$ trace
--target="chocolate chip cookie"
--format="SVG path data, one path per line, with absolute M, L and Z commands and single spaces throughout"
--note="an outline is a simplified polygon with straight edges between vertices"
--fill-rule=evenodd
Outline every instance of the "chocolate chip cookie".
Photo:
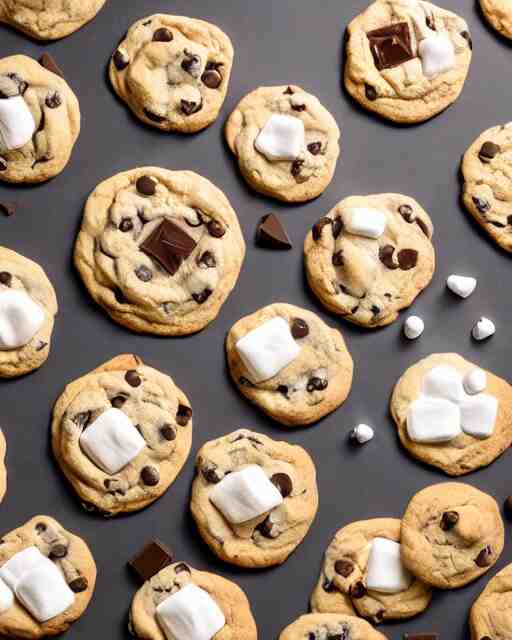
M 236 157 L 243 177 L 256 191 L 286 202 L 304 202 L 316 197 L 324 191 L 332 180 L 340 151 L 339 146 L 340 131 L 333 117 L 317 98 L 298 86 L 259 87 L 242 99 L 227 121 L 225 129 L 226 139 L 231 150 Z
M 322 613 L 314 613 L 312 614 L 303 615 L 283 630 L 279 636 L 279 640 L 302 640 L 307 637 L 310 640 L 349 640 L 386 640 L 386 636 L 376 630 L 366 621 L 350 615 Z
M 382 327 L 396 320 L 400 310 L 407 308 L 430 282 L 435 268 L 435 253 L 432 243 L 433 227 L 430 217 L 414 199 L 400 194 L 380 194 L 368 196 L 354 196 L 344 199 L 316 223 L 306 237 L 304 251 L 307 278 L 310 286 L 325 307 L 356 324 L 370 328 Z
M 0 428 L 0 502 L 2 501 L 5 495 L 7 487 L 7 473 L 5 464 L 6 448 L 6 442 L 5 437 L 2 430 Z
M 199 331 L 213 320 L 236 283 L 245 253 L 245 245 L 237 217 L 223 193 L 207 180 L 192 172 L 146 167 L 121 173 L 101 183 L 93 192 L 87 202 L 80 232 L 76 241 L 74 257 L 75 263 L 92 297 L 106 310 L 113 320 L 135 331 L 164 335 L 184 335 Z
M 498 559 L 504 547 L 504 527 L 498 506 L 492 497 L 467 484 L 451 482 L 430 486 L 417 493 L 409 503 L 402 520 L 401 535 L 401 557 L 405 565 L 414 575 L 427 584 L 443 589 L 458 588 L 476 579 L 490 569 Z
M 401 443 L 415 458 L 441 469 L 446 473 L 453 476 L 463 475 L 491 463 L 512 444 L 512 387 L 504 380 L 480 368 L 456 354 L 433 354 L 418 362 L 407 370 L 396 384 L 390 401 L 390 410 L 397 427 Z M 474 375 L 482 379 L 482 384 L 476 388 L 470 387 Z
M 196 132 L 208 126 L 216 120 L 226 96 L 233 60 L 233 48 L 229 37 L 216 26 L 202 20 L 165 14 L 156 14 L 137 21 L 129 30 L 114 52 L 110 64 L 110 79 L 115 91 L 139 119 L 148 124 L 165 131 Z
M 346 34 L 345 88 L 365 108 L 395 122 L 404 123 L 415 123 L 424 121 L 440 113 L 457 99 L 463 87 L 472 56 L 472 42 L 467 23 L 454 13 L 422 0 L 377 0 L 349 24 Z
M 315 517 L 318 506 L 318 495 L 315 466 L 309 455 L 303 448 L 283 442 L 273 441 L 265 435 L 242 429 L 207 443 L 199 450 L 196 460 L 196 477 L 192 487 L 191 510 L 202 537 L 216 555 L 227 562 L 249 568 L 265 567 L 283 563 L 306 535 Z M 248 468 L 265 476 L 255 484 L 248 483 L 244 488 L 252 498 L 244 502 L 252 507 L 262 497 L 261 486 L 266 491 L 265 481 L 277 489 L 280 496 L 276 507 L 261 513 L 250 520 L 233 522 L 212 502 L 219 487 L 234 474 Z M 224 510 L 226 505 L 216 501 Z
M 11 378 L 26 374 L 40 367 L 48 359 L 55 316 L 58 310 L 56 295 L 53 287 L 42 268 L 31 260 L 5 247 L 0 247 L 0 378 Z
M 492 578 L 474 603 L 470 611 L 469 622 L 472 640 L 508 638 L 512 636 L 512 564 L 509 564 Z
M 509 0 L 479 0 L 482 12 L 491 26 L 501 34 L 509 39 L 512 38 L 512 6 Z
M 239 320 L 230 330 L 226 342 L 228 365 L 232 379 L 243 395 L 275 420 L 286 426 L 299 426 L 314 423 L 340 406 L 345 400 L 350 392 L 353 374 L 353 361 L 340 331 L 329 327 L 315 314 L 305 309 L 282 303 L 275 303 Z
M 2 536 L 0 547 L 0 634 L 8 638 L 20 638 L 37 639 L 48 636 L 59 635 L 67 630 L 85 611 L 93 594 L 96 578 L 96 565 L 87 544 L 79 537 L 66 530 L 55 520 L 47 516 L 36 516 L 20 527 Z
M 368 566 L 373 540 L 381 538 L 400 544 L 400 520 L 389 518 L 378 518 L 370 520 L 352 523 L 339 530 L 326 551 L 320 577 L 311 599 L 311 611 L 318 613 L 330 613 L 359 615 L 376 623 L 386 620 L 409 618 L 423 611 L 429 604 L 431 597 L 431 589 L 419 580 L 411 576 L 405 588 L 395 592 L 378 591 L 368 585 Z
M 150 504 L 162 495 L 177 477 L 189 454 L 192 438 L 192 408 L 187 398 L 170 377 L 144 364 L 140 358 L 132 355 L 121 355 L 68 385 L 54 406 L 52 425 L 52 446 L 57 462 L 77 493 L 84 508 L 108 516 L 138 510 Z

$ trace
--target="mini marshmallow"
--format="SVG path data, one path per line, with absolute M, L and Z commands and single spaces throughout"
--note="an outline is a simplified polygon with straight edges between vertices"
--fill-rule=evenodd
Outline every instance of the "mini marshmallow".
M 4 581 L 0 577 L 0 614 L 1 614 L 10 609 L 14 602 L 14 594 Z
M 351 439 L 356 441 L 360 444 L 364 444 L 369 441 L 374 437 L 374 430 L 369 426 L 365 424 L 359 424 L 351 431 L 350 436 Z
M 30 141 L 36 129 L 36 125 L 33 117 L 23 97 L 18 95 L 13 97 L 0 99 L 0 146 L 9 151 L 23 147 L 26 143 Z
M 236 343 L 236 348 L 249 373 L 252 382 L 257 383 L 270 379 L 294 360 L 300 352 L 301 348 L 293 337 L 288 323 L 281 316 L 269 320 L 247 334 Z
M 389 594 L 398 593 L 407 590 L 412 582 L 412 576 L 404 566 L 401 561 L 400 548 L 400 544 L 394 541 L 385 538 L 377 537 L 372 542 L 368 561 L 366 583 L 367 589 Z
M 386 215 L 381 211 L 363 207 L 355 207 L 346 210 L 343 219 L 345 230 L 349 233 L 373 239 L 377 239 L 384 233 L 386 226 Z
M 414 442 L 423 443 L 436 443 L 449 441 L 461 434 L 461 412 L 459 406 L 443 398 L 436 398 L 422 395 L 410 405 L 407 415 L 407 430 L 409 438 Z
M 123 468 L 137 456 L 146 447 L 146 442 L 135 427 L 129 417 L 119 409 L 111 408 L 103 413 L 89 426 L 83 431 L 80 437 L 80 445 L 88 457 L 99 467 L 107 473 L 111 475 L 116 473 Z
M 488 338 L 494 334 L 496 330 L 495 325 L 491 320 L 485 317 L 481 317 L 474 325 L 472 331 L 472 335 L 475 340 L 480 341 Z
M 257 465 L 250 465 L 242 470 L 228 474 L 214 487 L 210 494 L 210 500 L 218 508 L 228 521 L 234 524 L 240 524 L 262 515 L 283 503 L 283 497 L 277 488 L 269 479 L 261 467 Z
M 16 596 L 19 600 L 38 622 L 45 622 L 59 615 L 65 611 L 74 603 L 75 595 L 66 582 L 61 572 L 53 562 L 49 561 L 39 565 L 34 569 L 24 574 L 18 583 L 16 590 Z
M 446 34 L 433 32 L 424 39 L 420 41 L 418 49 L 419 56 L 422 62 L 423 72 L 426 77 L 430 78 L 454 68 L 455 64 L 455 52 L 454 47 L 450 39 Z
M 33 301 L 29 295 L 23 291 L 10 289 L 0 291 L 0 350 L 12 350 L 23 346 L 27 344 L 41 328 L 45 320 L 45 313 L 43 309 L 40 305 Z
M 487 385 L 487 376 L 486 372 L 479 368 L 475 368 L 470 371 L 464 376 L 463 381 L 464 389 L 468 395 L 474 395 L 484 391 Z
M 210 595 L 203 589 L 193 584 L 189 583 L 160 603 L 156 609 L 156 616 L 168 640 L 209 640 L 219 632 L 225 625 L 226 621 L 222 611 Z
M 305 130 L 304 125 L 301 119 L 287 115 L 277 114 L 272 114 L 257 137 L 254 143 L 255 148 L 266 157 L 269 161 L 295 161 L 305 146 Z
M 34 546 L 30 546 L 17 553 L 8 560 L 0 569 L 0 577 L 8 586 L 13 591 L 15 591 L 20 580 L 28 573 L 37 567 L 46 563 L 53 563 L 41 553 L 38 548 Z
M 464 395 L 464 391 L 462 383 L 462 379 L 459 373 L 455 368 L 445 365 L 434 367 L 434 368 L 427 372 L 423 379 L 423 393 L 428 396 L 433 396 L 437 398 L 443 398 L 459 404 Z
M 403 330 L 404 334 L 408 339 L 412 340 L 418 338 L 423 333 L 424 329 L 424 323 L 422 319 L 418 316 L 409 316 L 406 320 L 404 324 Z
M 474 291 L 476 287 L 477 283 L 476 279 L 472 277 L 466 277 L 453 274 L 448 277 L 446 284 L 448 288 L 454 293 L 462 298 L 466 298 L 470 296 Z
M 498 408 L 498 402 L 496 398 L 487 394 L 480 394 L 472 396 L 467 396 L 461 404 L 461 418 L 462 428 L 464 432 L 476 438 L 484 439 L 490 437 L 494 431 Z

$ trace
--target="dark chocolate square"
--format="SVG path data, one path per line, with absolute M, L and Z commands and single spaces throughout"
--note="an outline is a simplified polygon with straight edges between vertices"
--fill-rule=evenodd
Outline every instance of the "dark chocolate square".
M 127 563 L 140 579 L 144 582 L 150 579 L 164 568 L 173 563 L 173 554 L 172 550 L 158 540 L 152 540 L 146 544 L 142 550 Z
M 409 26 L 406 22 L 391 25 L 368 32 L 367 35 L 375 64 L 378 70 L 381 70 L 395 67 L 414 58 L 411 46 L 411 40 Z
M 165 218 L 161 223 L 140 246 L 141 250 L 155 260 L 172 276 L 177 272 L 183 261 L 185 261 L 196 247 L 196 242 L 184 231 L 178 226 Z

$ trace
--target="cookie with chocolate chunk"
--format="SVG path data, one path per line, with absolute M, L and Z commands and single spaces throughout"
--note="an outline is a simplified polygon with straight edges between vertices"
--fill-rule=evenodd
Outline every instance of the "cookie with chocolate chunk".
M 399 311 L 408 307 L 430 282 L 435 268 L 435 252 L 432 244 L 433 226 L 430 217 L 414 199 L 400 194 L 380 194 L 367 196 L 354 196 L 344 199 L 316 223 L 306 237 L 304 248 L 306 272 L 309 285 L 325 307 L 354 323 L 371 329 L 389 324 L 398 318 Z
M 454 13 L 422 0 L 377 0 L 349 24 L 346 35 L 345 87 L 355 100 L 365 108 L 395 122 L 404 123 L 418 123 L 437 115 L 455 101 L 461 93 L 470 65 L 472 54 L 472 41 L 466 21 Z
M 92 297 L 106 310 L 113 320 L 135 331 L 164 335 L 187 335 L 201 330 L 213 320 L 236 283 L 245 253 L 245 244 L 237 217 L 225 195 L 208 180 L 192 172 L 146 167 L 121 173 L 101 183 L 90 196 L 86 204 L 81 228 L 75 246 L 74 261 Z
M 230 38 L 218 27 L 202 20 L 165 14 L 155 14 L 137 21 L 129 30 L 114 52 L 110 64 L 110 80 L 115 91 L 139 119 L 147 124 L 165 131 L 196 132 L 212 124 L 217 118 L 227 93 L 234 53 Z
M 301 447 L 273 440 L 266 436 L 246 429 L 242 429 L 204 444 L 198 452 L 196 460 L 196 477 L 192 486 L 191 510 L 201 536 L 216 555 L 226 562 L 249 568 L 266 567 L 283 563 L 305 537 L 315 517 L 318 507 L 318 495 L 315 466 L 309 454 Z M 233 522 L 211 501 L 221 484 L 233 475 L 250 467 L 266 477 L 258 478 L 259 484 L 246 487 L 248 492 L 255 491 L 254 502 L 259 506 L 263 495 L 262 482 L 265 493 L 270 492 L 265 483 L 270 485 L 270 491 L 281 495 L 277 505 L 248 520 Z M 253 501 L 247 498 L 245 505 L 252 509 Z
M 512 38 L 512 7 L 509 0 L 479 0 L 482 12 L 491 26 L 502 35 L 510 39 Z
M 471 635 L 471 640 L 482 640 L 486 638 L 507 638 L 512 637 L 512 564 L 509 564 L 492 578 L 472 606 L 469 617 L 469 624 Z
M 386 640 L 386 636 L 376 630 L 366 621 L 350 615 L 325 613 L 314 613 L 303 615 L 285 628 L 279 636 L 279 640 L 302 640 L 307 637 L 310 640 L 323 640 L 324 638 L 328 640 L 340 639 L 345 640 Z
M 401 534 L 401 558 L 406 567 L 423 582 L 437 588 L 448 589 L 461 587 L 478 578 L 490 569 L 500 557 L 504 544 L 504 527 L 499 508 L 494 498 L 467 484 L 451 482 L 429 486 L 415 495 L 409 503 L 402 519 Z
M 84 508 L 108 516 L 139 510 L 159 498 L 175 480 L 189 455 L 192 439 L 192 409 L 189 400 L 170 377 L 144 364 L 140 358 L 132 355 L 121 355 L 69 384 L 55 404 L 52 422 L 52 446 L 55 457 L 65 475 L 75 490 Z M 99 434 L 93 433 L 101 425 Z M 112 460 L 112 450 L 116 457 Z

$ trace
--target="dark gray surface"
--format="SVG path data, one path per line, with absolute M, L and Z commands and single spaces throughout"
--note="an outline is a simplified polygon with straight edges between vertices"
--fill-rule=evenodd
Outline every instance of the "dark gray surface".
M 410 497 L 425 485 L 446 480 L 441 472 L 418 465 L 400 448 L 386 407 L 393 384 L 406 367 L 428 353 L 454 350 L 505 377 L 509 374 L 511 305 L 509 291 L 510 257 L 496 249 L 460 209 L 458 170 L 460 156 L 481 130 L 511 119 L 511 47 L 486 27 L 472 0 L 446 0 L 445 5 L 468 19 L 475 45 L 472 69 L 462 96 L 453 108 L 426 124 L 401 129 L 362 112 L 340 88 L 341 34 L 348 21 L 366 6 L 366 0 L 257 0 L 175 0 L 109 0 L 97 19 L 75 35 L 45 47 L 5 28 L 0 28 L 0 56 L 22 53 L 38 56 L 46 49 L 55 56 L 80 100 L 84 126 L 70 164 L 61 176 L 39 188 L 0 187 L 0 199 L 16 200 L 20 208 L 14 218 L 0 220 L 0 242 L 42 264 L 56 288 L 60 304 L 51 356 L 42 370 L 20 380 L 0 383 L 0 421 L 8 441 L 9 489 L 0 510 L 1 531 L 9 531 L 39 512 L 52 515 L 90 542 L 100 572 L 91 608 L 68 634 L 75 640 L 88 639 L 98 634 L 111 640 L 127 637 L 126 614 L 136 586 L 124 565 L 151 535 L 171 544 L 180 559 L 235 580 L 248 592 L 262 640 L 275 639 L 282 628 L 307 610 L 308 598 L 318 574 L 324 549 L 337 528 L 354 520 L 382 516 L 400 516 Z M 239 216 L 249 249 L 239 282 L 216 322 L 198 335 L 183 339 L 162 339 L 135 335 L 116 325 L 89 298 L 71 265 L 72 247 L 86 197 L 98 182 L 124 169 L 145 165 L 194 170 L 209 178 L 226 193 Z M 123 351 L 139 354 L 150 364 L 170 373 L 191 399 L 195 414 L 192 457 L 174 485 L 155 505 L 133 516 L 104 521 L 83 513 L 49 453 L 49 421 L 52 404 L 67 382 Z M 438 264 L 433 283 L 412 308 L 425 319 L 426 331 L 420 340 L 406 344 L 401 337 L 401 322 L 376 332 L 361 331 L 325 313 L 304 285 L 301 244 L 309 227 L 345 195 L 385 191 L 414 195 L 433 217 Z M 193 456 L 203 442 L 244 426 L 306 446 L 317 463 L 321 509 L 307 539 L 282 567 L 255 573 L 234 569 L 214 559 L 196 532 L 188 512 L 189 489 L 193 475 Z M 223 347 L 225 333 L 238 318 L 274 301 L 284 301 L 308 307 L 342 329 L 355 361 L 354 389 L 343 407 L 318 425 L 302 430 L 288 431 L 271 422 L 239 396 L 226 375 Z M 237 52 L 228 99 L 218 121 L 204 133 L 188 137 L 164 134 L 141 125 L 113 95 L 106 81 L 105 68 L 115 44 L 134 20 L 158 11 L 201 17 L 219 24 L 232 38 Z M 227 115 L 245 93 L 259 85 L 298 83 L 317 95 L 343 128 L 343 151 L 333 183 L 319 199 L 305 206 L 283 206 L 252 193 L 240 179 L 223 141 L 222 126 Z M 399 639 L 404 631 L 438 629 L 444 639 L 457 640 L 468 637 L 466 618 L 470 605 L 495 570 L 462 590 L 436 594 L 428 611 L 413 621 L 380 627 L 389 638 Z M 291 253 L 272 253 L 253 247 L 253 233 L 259 217 L 270 211 L 281 213 L 296 247 Z M 471 474 L 465 480 L 494 495 L 500 503 L 511 490 L 508 453 L 486 470 Z M 444 288 L 445 277 L 454 272 L 478 276 L 478 289 L 468 301 L 455 300 Z M 348 429 L 361 420 L 376 427 L 376 439 L 356 451 L 345 445 Z M 471 343 L 470 328 L 480 314 L 496 320 L 497 335 L 484 344 Z M 512 547 L 509 542 L 496 568 L 508 563 Z

